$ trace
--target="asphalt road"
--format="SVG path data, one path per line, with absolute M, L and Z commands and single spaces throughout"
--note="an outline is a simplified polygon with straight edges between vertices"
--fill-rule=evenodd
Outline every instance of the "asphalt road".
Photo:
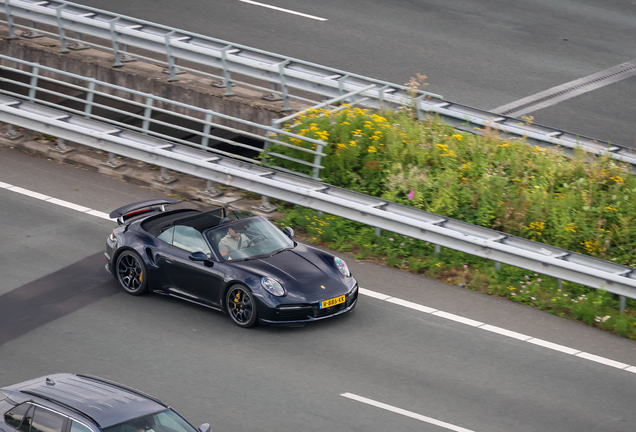
M 442 0 L 343 1 L 268 0 L 261 3 L 326 19 L 322 21 L 237 0 L 218 0 L 213 2 L 198 0 L 135 2 L 112 0 L 106 5 L 101 0 L 78 0 L 83 4 L 197 33 L 400 84 L 421 73 L 428 76 L 426 90 L 443 95 L 446 99 L 467 105 L 490 110 L 580 78 L 588 76 L 636 58 L 636 4 L 629 2 L 598 0 L 540 0 L 517 2 L 490 0 L 477 2 L 462 0 L 450 2 Z M 636 96 L 636 77 L 631 77 L 526 115 L 534 116 L 534 122 L 626 146 L 636 147 L 635 113 L 632 102 Z
M 137 298 L 123 293 L 103 269 L 102 246 L 115 223 L 0 187 L 0 386 L 60 371 L 91 373 L 131 385 L 165 400 L 197 424 L 211 421 L 214 430 L 261 430 L 444 431 L 450 428 L 430 423 L 434 420 L 474 431 L 633 431 L 636 420 L 632 402 L 636 396 L 636 374 L 623 370 L 363 295 L 354 313 L 300 328 L 258 327 L 249 331 L 238 328 L 220 313 L 177 300 L 151 295 Z M 475 293 L 396 270 L 345 258 L 363 288 L 636 366 L 635 343 L 510 302 Z M 0 146 L 0 181 L 104 212 L 129 202 L 159 196 L 154 192 Z M 410 412 L 396 412 L 340 395 L 348 393 Z

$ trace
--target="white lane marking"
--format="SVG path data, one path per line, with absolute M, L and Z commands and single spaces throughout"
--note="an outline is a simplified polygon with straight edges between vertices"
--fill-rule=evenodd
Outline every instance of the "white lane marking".
M 498 327 L 486 324 L 478 328 L 489 331 L 506 336 L 524 341 L 531 339 L 531 336 L 524 335 L 519 333 Z
M 315 16 L 278 7 L 250 0 L 239 0 L 239 1 L 250 4 L 267 8 L 287 13 L 299 16 L 316 20 L 321 21 L 326 21 L 328 19 Z
M 575 356 L 587 359 L 593 361 L 620 369 L 627 369 L 630 365 L 620 362 L 604 358 L 599 356 L 584 352 L 579 352 L 581 353 L 575 354 Z
M 581 351 L 547 341 L 540 339 L 532 338 L 526 341 L 531 343 L 547 348 L 562 352 L 571 355 L 575 355 L 581 352 Z
M 467 325 L 526 342 L 532 343 L 532 344 L 606 365 L 631 372 L 636 374 L 636 367 L 620 362 L 609 359 L 568 347 L 502 328 L 446 312 L 437 310 L 433 308 L 390 296 L 385 294 L 359 287 L 359 293 L 377 299 L 408 308 Z
M 0 188 L 6 189 L 18 193 L 34 198 L 60 206 L 105 219 L 112 220 L 107 214 L 96 210 L 56 198 L 16 186 L 4 182 L 0 182 Z
M 48 202 L 61 206 L 85 213 L 86 212 L 90 210 L 89 208 L 72 203 L 55 198 L 52 198 L 47 200 Z
M 623 363 L 542 340 L 498 327 L 483 323 L 429 307 L 390 296 L 385 294 L 359 287 L 359 293 L 364 295 L 429 314 L 500 334 L 509 337 L 532 343 L 536 345 L 555 350 L 606 365 L 631 372 L 636 373 L 636 367 Z M 87 214 L 108 220 L 112 220 L 107 214 L 102 212 L 55 198 L 6 183 L 0 181 L 0 188 L 5 189 L 31 197 L 78 211 Z
M 350 393 L 343 393 L 341 396 L 363 403 L 408 417 L 418 420 L 441 427 L 457 432 L 474 432 L 474 431 L 458 426 L 432 418 L 383 403 Z
M 387 300 L 391 298 L 390 296 L 373 291 L 363 288 L 359 287 L 359 292 L 364 295 L 379 299 L 380 300 Z
M 468 325 L 472 326 L 477 327 L 484 325 L 484 323 L 478 321 L 463 317 L 450 313 L 442 311 L 436 311 L 433 315 L 447 319 L 455 321 Z
M 14 192 L 20 193 L 37 199 L 43 200 L 47 200 L 51 198 L 49 196 L 25 189 L 16 186 L 12 186 L 8 188 L 8 189 Z
M 427 313 L 431 313 L 436 312 L 436 309 L 430 308 L 423 305 L 400 299 L 393 297 L 384 300 L 395 304 Z

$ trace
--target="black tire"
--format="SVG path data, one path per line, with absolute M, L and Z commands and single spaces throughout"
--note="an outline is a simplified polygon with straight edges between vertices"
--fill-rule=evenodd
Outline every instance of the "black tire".
M 125 250 L 117 258 L 115 269 L 117 279 L 126 292 L 132 295 L 141 295 L 146 292 L 148 286 L 145 266 L 140 256 L 135 252 L 131 250 Z
M 244 328 L 249 328 L 256 324 L 258 320 L 256 305 L 252 294 L 249 289 L 241 285 L 234 285 L 227 290 L 226 300 L 227 310 L 228 314 L 235 324 Z

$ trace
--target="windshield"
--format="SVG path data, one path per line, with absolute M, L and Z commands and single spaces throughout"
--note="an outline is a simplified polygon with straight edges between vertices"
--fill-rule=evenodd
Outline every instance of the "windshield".
M 104 429 L 104 432 L 197 432 L 194 428 L 175 412 L 170 409 L 157 413 L 151 414 L 131 420 L 121 424 Z
M 206 234 L 211 242 L 225 261 L 247 260 L 267 257 L 277 253 L 294 247 L 294 243 L 276 227 L 261 216 L 240 220 L 209 230 Z

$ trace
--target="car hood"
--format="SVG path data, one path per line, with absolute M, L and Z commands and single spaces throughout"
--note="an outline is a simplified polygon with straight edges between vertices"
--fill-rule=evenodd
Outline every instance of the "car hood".
M 335 267 L 332 256 L 316 249 L 311 248 L 304 245 L 298 244 L 294 249 L 280 253 L 270 257 L 241 262 L 233 263 L 232 266 L 256 274 L 261 277 L 273 277 L 283 284 L 289 301 L 310 302 L 321 300 L 346 293 L 347 288 L 343 281 L 343 276 Z

